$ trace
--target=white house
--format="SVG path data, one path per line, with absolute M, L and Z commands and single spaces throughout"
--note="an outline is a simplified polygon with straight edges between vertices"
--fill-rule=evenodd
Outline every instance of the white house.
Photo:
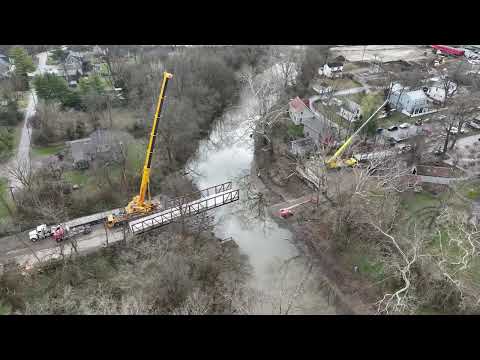
M 325 76 L 329 78 L 333 78 L 341 76 L 343 72 L 343 63 L 336 63 L 331 62 L 333 63 L 327 63 L 323 65 L 324 66 L 319 69 L 319 74 Z
M 391 88 L 390 95 L 389 93 L 388 101 L 391 107 L 395 108 L 399 111 L 411 116 L 423 114 L 431 111 L 428 107 L 428 99 L 426 95 L 423 90 L 418 90 L 410 91 L 408 87 L 404 87 L 396 82 Z
M 426 93 L 427 96 L 433 100 L 436 101 L 443 103 L 445 99 L 445 89 L 442 85 L 442 84 L 437 81 L 433 85 L 429 87 Z M 454 81 L 450 81 L 448 85 L 449 85 L 448 92 L 448 97 L 450 97 L 454 95 L 457 90 L 457 85 Z M 431 79 L 431 81 L 435 80 L 437 79 Z
M 303 124 L 305 120 L 315 117 L 315 116 L 307 104 L 298 97 L 297 97 L 289 102 L 289 112 L 291 120 L 297 125 Z
M 348 99 L 345 99 L 343 106 L 340 107 L 340 110 L 339 115 L 346 120 L 350 122 L 354 122 L 358 120 L 360 118 L 361 114 L 361 109 L 360 105 L 353 101 Z

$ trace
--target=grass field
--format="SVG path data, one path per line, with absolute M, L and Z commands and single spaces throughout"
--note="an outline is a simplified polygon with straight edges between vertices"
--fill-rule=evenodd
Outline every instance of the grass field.
M 20 140 L 23 125 L 23 121 L 20 123 L 15 127 L 8 127 L 10 126 L 4 127 L 9 131 L 13 130 L 13 140 L 12 149 L 9 151 L 2 152 L 0 155 L 2 162 L 5 162 L 12 158 L 16 153 Z
M 64 173 L 64 175 L 65 179 L 73 184 L 76 184 L 82 186 L 86 185 L 90 177 L 89 175 L 89 171 L 87 170 L 71 170 Z
M 11 202 L 10 195 L 9 195 L 7 187 L 7 180 L 4 178 L 0 178 L 0 198 L 4 199 L 9 205 Z M 5 206 L 3 201 L 0 201 L 0 219 L 2 218 L 9 217 L 9 213 L 7 208 Z
M 320 84 L 325 84 L 326 86 L 330 86 L 336 90 L 336 91 L 341 90 L 359 87 L 363 87 L 361 86 L 363 85 L 353 80 L 347 78 L 335 79 L 322 78 L 322 79 L 317 82 Z
M 38 157 L 54 155 L 63 150 L 65 146 L 63 143 L 62 144 L 45 146 L 46 147 L 32 147 L 31 152 L 32 156 L 34 157 Z
M 476 180 L 472 180 L 474 181 L 467 181 L 462 183 L 457 186 L 457 191 L 463 196 L 471 200 L 475 200 L 479 198 L 480 196 L 480 181 Z

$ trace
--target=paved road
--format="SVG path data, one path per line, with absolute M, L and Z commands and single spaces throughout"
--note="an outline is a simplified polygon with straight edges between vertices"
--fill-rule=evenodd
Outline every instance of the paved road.
M 27 107 L 25 113 L 25 118 L 16 157 L 9 163 L 9 166 L 20 166 L 28 172 L 30 169 L 30 152 L 31 134 L 31 130 L 28 125 L 28 118 L 35 114 L 37 101 L 37 97 L 34 90 L 32 89 L 29 95 Z M 43 73 L 46 69 L 47 53 L 44 52 L 37 55 L 39 62 L 35 74 Z M 16 189 L 21 187 L 23 185 L 14 177 L 9 174 L 8 177 L 9 183 Z
M 334 93 L 334 96 L 341 96 L 353 94 L 358 93 L 369 90 L 369 87 L 363 86 L 361 87 L 352 88 L 348 89 L 340 90 Z

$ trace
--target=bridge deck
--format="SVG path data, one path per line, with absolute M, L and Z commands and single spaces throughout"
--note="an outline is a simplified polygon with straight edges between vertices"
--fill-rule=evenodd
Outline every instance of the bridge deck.
M 229 203 L 239 200 L 239 189 L 235 190 L 231 190 L 213 194 L 185 204 L 176 206 L 158 213 L 137 219 L 129 222 L 129 228 L 132 234 L 137 234 L 169 224 L 182 216 L 192 216 Z

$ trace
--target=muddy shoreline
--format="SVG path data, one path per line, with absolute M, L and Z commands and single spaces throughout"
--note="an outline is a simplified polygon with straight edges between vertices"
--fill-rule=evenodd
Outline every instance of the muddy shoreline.
M 255 138 L 255 148 L 250 177 L 253 185 L 265 198 L 274 221 L 281 227 L 288 229 L 292 233 L 294 245 L 302 256 L 312 261 L 317 269 L 316 274 L 320 280 L 326 284 L 324 294 L 330 304 L 336 308 L 338 314 L 375 314 L 374 309 L 365 303 L 358 293 L 366 285 L 353 278 L 346 270 L 337 265 L 337 259 L 329 253 L 327 244 L 318 244 L 313 235 L 312 230 L 307 224 L 300 224 L 295 219 L 287 221 L 278 216 L 279 204 L 313 193 L 296 175 L 290 177 L 287 183 L 282 186 L 275 183 L 270 174 L 278 169 L 274 169 L 275 160 L 271 152 L 262 150 L 263 146 L 261 139 Z

